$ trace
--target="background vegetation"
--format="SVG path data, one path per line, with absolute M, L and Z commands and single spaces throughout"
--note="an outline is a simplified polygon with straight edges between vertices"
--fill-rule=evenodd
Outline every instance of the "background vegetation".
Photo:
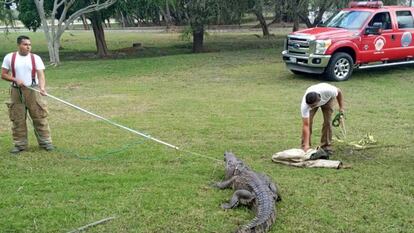
M 356 150 L 344 144 L 336 143 L 333 159 L 339 159 L 353 168 L 344 170 L 294 168 L 271 163 L 271 155 L 276 152 L 300 146 L 300 123 L 299 102 L 307 86 L 323 81 L 315 77 L 294 76 L 285 68 L 280 55 L 285 33 L 264 39 L 249 33 L 211 33 L 205 40 L 209 53 L 191 54 L 191 43 L 181 41 L 176 33 L 107 33 L 108 46 L 123 59 L 91 59 L 93 35 L 85 32 L 71 32 L 63 35 L 63 64 L 56 68 L 48 67 L 46 72 L 49 93 L 127 126 L 147 133 L 188 150 L 221 160 L 224 151 L 231 150 L 257 171 L 268 173 L 280 185 L 283 201 L 277 205 L 278 217 L 270 232 L 413 232 L 414 178 L 413 167 L 414 91 L 412 66 L 355 72 L 351 80 L 334 84 L 344 90 L 347 113 L 347 141 L 358 140 L 370 131 L 378 142 L 377 147 L 365 150 Z M 0 111 L 0 232 L 65 232 L 94 221 L 111 216 L 117 219 L 92 229 L 87 232 L 230 232 L 253 218 L 253 212 L 246 208 L 224 211 L 219 205 L 230 198 L 232 190 L 221 191 L 211 187 L 212 183 L 223 178 L 223 163 L 173 150 L 113 127 L 48 98 L 53 139 L 58 149 L 50 154 L 37 148 L 32 131 L 30 135 L 30 151 L 14 157 L 8 153 L 12 145 L 7 109 L 4 104 Z M 34 52 L 43 55 L 47 54 L 47 44 L 42 34 L 31 34 Z M 0 43 L 0 57 L 14 50 L 16 34 L 11 34 Z M 8 101 L 8 83 L 2 81 L 0 85 L 0 102 Z M 319 113 L 316 120 L 313 141 L 319 141 L 322 117 Z M 136 41 L 144 43 L 141 49 L 131 51 L 129 47 Z

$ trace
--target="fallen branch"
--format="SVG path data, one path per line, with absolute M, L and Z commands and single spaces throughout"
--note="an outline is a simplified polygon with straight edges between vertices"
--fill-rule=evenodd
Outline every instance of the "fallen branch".
M 116 218 L 117 217 L 110 217 L 103 219 L 86 225 L 78 228 L 67 233 L 76 233 L 86 230 L 88 228 L 101 224 Z

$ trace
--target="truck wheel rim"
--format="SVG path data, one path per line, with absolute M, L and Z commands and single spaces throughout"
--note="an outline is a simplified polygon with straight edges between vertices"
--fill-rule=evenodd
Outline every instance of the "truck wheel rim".
M 343 58 L 341 58 L 335 63 L 334 72 L 335 75 L 337 79 L 345 79 L 347 76 L 350 70 L 350 63 L 347 59 Z

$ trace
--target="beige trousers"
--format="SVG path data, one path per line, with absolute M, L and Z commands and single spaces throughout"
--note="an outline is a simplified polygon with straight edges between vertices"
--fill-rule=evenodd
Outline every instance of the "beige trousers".
M 28 112 L 33 122 L 34 129 L 38 144 L 42 147 L 52 143 L 49 125 L 47 119 L 48 113 L 46 100 L 38 92 L 25 88 L 20 88 L 11 87 L 10 94 L 10 103 L 7 103 L 9 113 L 9 117 L 12 123 L 12 135 L 15 146 L 21 148 L 26 148 L 28 144 L 27 125 L 26 126 L 27 112 Z
M 332 120 L 332 115 L 334 111 L 334 100 L 333 98 L 326 103 L 326 104 L 316 108 L 312 109 L 311 108 L 309 119 L 310 137 L 309 137 L 311 141 L 311 139 L 312 131 L 313 119 L 319 107 L 320 108 L 321 108 L 323 115 L 323 122 L 321 139 L 320 141 L 321 145 L 320 145 L 323 149 L 331 151 L 332 149 L 332 128 L 331 124 Z

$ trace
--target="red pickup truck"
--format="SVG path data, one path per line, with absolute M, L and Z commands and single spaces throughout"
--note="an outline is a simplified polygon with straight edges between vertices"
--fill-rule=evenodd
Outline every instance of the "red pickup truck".
M 334 81 L 343 81 L 349 79 L 355 68 L 361 69 L 404 64 L 414 64 L 414 7 L 392 6 L 383 6 L 382 1 L 372 1 L 370 2 L 351 2 L 348 8 L 343 9 L 320 26 L 294 32 L 288 35 L 282 55 L 288 69 L 297 74 L 309 73 L 314 74 L 322 74 L 328 79 Z

